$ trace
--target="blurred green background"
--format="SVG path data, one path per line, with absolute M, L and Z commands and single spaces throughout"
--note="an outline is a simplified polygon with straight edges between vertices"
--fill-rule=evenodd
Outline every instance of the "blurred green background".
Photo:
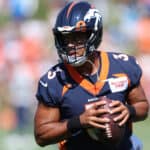
M 24 131 L 24 133 L 20 133 L 17 131 L 12 132 L 8 132 L 0 130 L 0 149 L 3 150 L 28 150 L 26 149 L 35 150 L 58 150 L 58 149 L 57 145 L 52 145 L 44 147 L 40 148 L 42 147 L 37 146 L 34 140 L 33 133 L 32 135 L 33 131 L 32 130 Z M 135 135 L 139 137 L 143 143 L 143 150 L 149 150 L 150 144 L 149 140 L 150 138 L 150 117 L 143 122 L 134 123 L 134 131 Z
M 58 145 L 49 146 L 42 148 L 36 145 L 33 134 L 33 121 L 37 102 L 35 98 L 35 95 L 37 87 L 37 82 L 42 74 L 49 69 L 52 65 L 56 63 L 58 58 L 57 56 L 53 38 L 52 31 L 57 14 L 61 7 L 70 0 L 4 0 L 0 0 L 0 150 L 27 150 L 25 149 L 34 150 L 56 150 Z M 91 0 L 87 0 L 98 8 L 103 17 L 104 31 L 103 41 L 99 48 L 101 50 L 120 52 L 123 52 L 134 55 L 137 59 L 143 70 L 143 76 L 141 81 L 148 99 L 150 102 L 150 80 L 149 76 L 150 72 L 150 68 L 148 64 L 150 64 L 150 1 L 148 0 Z M 134 123 L 134 132 L 143 142 L 144 150 L 149 150 L 150 145 L 149 141 L 150 137 L 150 119 L 148 116 L 148 119 L 142 122 Z

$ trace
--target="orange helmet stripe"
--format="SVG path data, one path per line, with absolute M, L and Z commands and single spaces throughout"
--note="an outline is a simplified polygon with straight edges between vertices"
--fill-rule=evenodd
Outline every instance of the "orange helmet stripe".
M 67 18 L 68 18 L 70 13 L 72 9 L 76 3 L 77 2 L 72 2 L 72 3 L 69 7 L 67 13 Z

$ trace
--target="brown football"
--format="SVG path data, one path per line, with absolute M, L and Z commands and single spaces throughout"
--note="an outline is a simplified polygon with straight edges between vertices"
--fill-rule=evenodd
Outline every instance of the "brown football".
M 95 140 L 102 142 L 106 142 L 114 144 L 120 143 L 119 142 L 122 138 L 124 136 L 125 126 L 120 126 L 115 122 L 114 122 L 113 118 L 117 116 L 119 114 L 114 114 L 106 113 L 108 114 L 103 114 L 102 117 L 108 117 L 110 120 L 110 122 L 105 125 L 107 126 L 106 130 L 104 130 L 96 128 L 89 128 L 87 131 L 90 137 L 94 139 Z M 110 109 L 109 105 L 112 101 L 112 100 L 106 97 L 102 97 L 98 100 L 104 99 L 103 100 L 105 99 L 107 103 L 104 106 L 105 108 Z

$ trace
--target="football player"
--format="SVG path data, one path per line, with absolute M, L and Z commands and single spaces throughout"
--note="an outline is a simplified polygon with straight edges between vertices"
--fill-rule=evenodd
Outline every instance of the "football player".
M 57 143 L 59 143 L 60 149 L 71 150 L 112 150 L 133 150 L 137 148 L 141 148 L 140 142 L 134 137 L 132 137 L 133 133 L 132 134 L 131 122 L 144 120 L 147 116 L 148 112 L 148 103 L 140 82 L 142 72 L 134 57 L 125 54 L 119 53 L 101 51 L 97 50 L 98 47 L 101 42 L 103 30 L 102 19 L 100 12 L 87 2 L 70 2 L 61 10 L 57 17 L 56 23 L 53 29 L 55 43 L 60 61 L 60 62 L 51 68 L 40 78 L 36 95 L 38 100 L 38 104 L 35 116 L 35 138 L 37 143 L 41 146 Z M 114 120 L 120 126 L 126 125 L 125 133 L 120 142 L 117 146 L 112 144 L 107 144 L 97 141 L 89 136 L 87 132 L 87 128 L 99 128 L 104 130 L 106 127 L 106 123 L 109 123 L 110 119 L 100 117 L 105 113 L 120 113 Z M 102 96 L 108 97 L 108 98 L 113 100 L 111 107 L 113 108 L 111 112 L 107 109 L 101 107 L 107 102 L 104 100 L 97 101 Z M 93 106 L 85 110 L 89 103 Z

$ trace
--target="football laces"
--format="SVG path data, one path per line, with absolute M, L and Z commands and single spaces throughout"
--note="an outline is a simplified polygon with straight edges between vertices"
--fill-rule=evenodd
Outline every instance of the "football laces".
M 112 138 L 112 133 L 111 128 L 109 124 L 106 124 L 106 128 L 105 132 L 108 138 Z

